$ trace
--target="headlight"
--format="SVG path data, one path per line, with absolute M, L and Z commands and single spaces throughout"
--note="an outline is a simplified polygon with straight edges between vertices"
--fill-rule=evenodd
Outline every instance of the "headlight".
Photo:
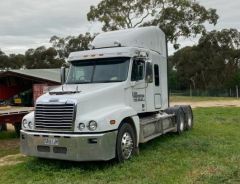
M 25 118 L 22 122 L 22 128 L 25 129 L 33 129 L 34 127 L 33 122 L 29 121 L 28 122 Z
M 24 119 L 22 123 L 23 128 L 26 128 L 24 129 L 28 128 L 28 123 L 26 119 Z
M 31 129 L 33 129 L 33 123 L 31 121 L 28 123 L 28 127 Z
M 93 121 L 90 121 L 88 125 L 88 129 L 91 131 L 93 131 L 97 129 L 97 122 Z
M 84 123 L 80 123 L 78 126 L 78 128 L 81 132 L 85 127 L 85 124 Z

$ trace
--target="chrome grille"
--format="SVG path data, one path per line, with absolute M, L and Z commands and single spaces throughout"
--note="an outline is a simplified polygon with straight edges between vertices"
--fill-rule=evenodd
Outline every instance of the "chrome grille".
M 73 128 L 73 123 L 75 119 L 75 104 L 36 104 L 35 115 L 35 127 L 36 129 L 45 130 L 54 130 L 67 131 L 71 131 Z

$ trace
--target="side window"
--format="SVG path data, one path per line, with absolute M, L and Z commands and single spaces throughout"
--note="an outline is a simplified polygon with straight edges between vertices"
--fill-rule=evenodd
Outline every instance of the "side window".
M 159 86 L 160 84 L 159 71 L 159 66 L 155 64 L 154 66 L 154 70 L 155 82 L 155 86 Z
M 133 61 L 132 72 L 131 77 L 131 81 L 136 81 L 143 80 L 144 78 L 144 61 L 140 60 L 135 60 Z
M 152 83 L 153 81 L 153 68 L 152 63 L 148 62 L 146 62 L 146 80 L 148 83 Z

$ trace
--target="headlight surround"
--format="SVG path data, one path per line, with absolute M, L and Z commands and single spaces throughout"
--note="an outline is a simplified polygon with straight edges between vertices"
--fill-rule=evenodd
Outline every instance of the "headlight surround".
M 92 120 L 93 121 L 90 121 L 88 125 L 88 129 L 91 131 L 95 131 L 97 128 L 97 122 Z

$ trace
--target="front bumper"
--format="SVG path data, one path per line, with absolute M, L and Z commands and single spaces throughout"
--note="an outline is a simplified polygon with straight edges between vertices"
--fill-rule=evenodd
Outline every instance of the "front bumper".
M 24 154 L 30 156 L 34 156 L 44 158 L 77 161 L 104 161 L 112 159 L 115 157 L 115 152 L 117 135 L 117 131 L 107 132 L 109 133 L 89 134 L 68 134 L 46 133 L 32 132 L 21 130 L 20 152 Z

